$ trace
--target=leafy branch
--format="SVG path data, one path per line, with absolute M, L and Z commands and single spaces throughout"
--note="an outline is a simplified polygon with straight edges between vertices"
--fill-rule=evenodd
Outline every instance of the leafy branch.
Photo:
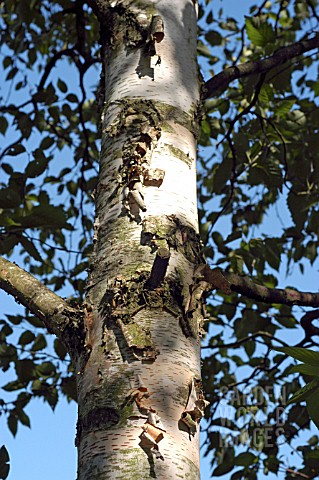
M 229 127 L 224 137 L 217 145 L 217 147 L 222 143 L 225 138 L 229 138 L 234 128 L 234 127 L 238 120 L 247 114 L 248 114 L 252 111 L 251 110 L 256 104 L 258 100 L 260 92 L 264 82 L 266 74 L 264 72 L 260 77 L 260 78 L 255 88 L 254 94 L 252 99 L 250 103 L 240 112 L 229 122 Z
M 227 68 L 206 82 L 204 88 L 204 99 L 221 95 L 232 81 L 255 74 L 261 74 L 269 72 L 270 70 L 283 64 L 294 58 L 319 47 L 319 34 L 317 33 L 312 39 L 305 39 L 285 47 L 282 47 L 275 51 L 273 55 L 260 60 L 252 61 Z

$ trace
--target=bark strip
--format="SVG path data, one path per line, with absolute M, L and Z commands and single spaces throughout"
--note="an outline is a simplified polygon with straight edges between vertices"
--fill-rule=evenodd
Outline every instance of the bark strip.
M 275 51 L 273 55 L 264 59 L 237 65 L 227 68 L 206 82 L 204 88 L 204 99 L 221 95 L 232 81 L 255 74 L 267 73 L 274 68 L 282 65 L 292 59 L 314 49 L 319 47 L 319 34 L 317 34 L 311 39 L 303 40 L 279 49 Z

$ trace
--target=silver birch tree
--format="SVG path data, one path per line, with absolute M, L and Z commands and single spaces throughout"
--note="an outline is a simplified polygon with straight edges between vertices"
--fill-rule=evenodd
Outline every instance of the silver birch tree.
M 0 256 L 0 288 L 12 295 L 42 321 L 49 333 L 55 334 L 65 346 L 72 360 L 77 384 L 78 416 L 76 443 L 78 450 L 78 480 L 137 479 L 199 479 L 199 425 L 207 405 L 201 381 L 200 364 L 200 343 L 205 317 L 204 292 L 216 288 L 226 295 L 239 293 L 258 302 L 319 307 L 319 295 L 290 289 L 267 288 L 238 273 L 236 268 L 211 270 L 206 264 L 198 231 L 196 188 L 196 146 L 204 99 L 221 96 L 232 81 L 259 74 L 251 102 L 234 119 L 225 135 L 230 145 L 232 168 L 230 202 L 234 191 L 236 178 L 236 150 L 229 139 L 236 122 L 255 106 L 267 73 L 319 46 L 318 34 L 274 51 L 271 56 L 227 68 L 204 84 L 199 73 L 196 58 L 197 0 L 89 0 L 89 4 L 100 25 L 102 75 L 99 101 L 102 143 L 99 172 L 94 195 L 96 206 L 93 243 L 85 299 L 79 306 L 61 298 L 30 274 Z M 65 56 L 72 58 L 80 71 L 80 85 L 83 94 L 83 72 L 94 62 L 80 40 L 86 36 L 80 12 L 83 2 L 76 2 L 72 7 L 65 5 L 62 14 L 75 13 L 78 38 L 74 50 L 66 47 L 54 53 L 31 100 L 35 107 L 34 123 L 40 130 L 38 103 L 56 101 L 49 87 L 44 95 L 44 86 L 56 61 Z M 48 206 L 42 196 L 43 205 L 33 207 L 14 217 L 13 230 L 8 219 L 9 253 L 13 247 L 10 242 L 21 241 L 27 252 L 37 260 L 42 260 L 31 242 L 14 228 L 63 227 L 63 222 L 55 207 Z M 5 208 L 17 208 L 21 199 L 13 194 L 12 185 L 2 190 L 0 199 Z M 269 26 L 260 31 L 248 21 L 249 34 L 259 47 L 267 44 Z M 15 111 L 22 133 L 28 138 L 30 123 L 10 106 L 3 111 Z M 85 127 L 84 97 L 81 102 L 80 119 L 86 143 L 84 157 L 89 149 L 89 134 Z M 41 175 L 43 159 L 40 155 L 27 171 L 32 178 Z M 60 139 L 64 137 L 61 127 L 48 122 L 48 126 Z M 11 151 L 22 153 L 18 142 L 3 152 Z M 28 22 L 28 6 L 19 12 Z M 9 353 L 1 365 L 7 368 L 11 359 Z M 232 460 L 227 467 L 229 472 L 235 464 Z M 60 91 L 67 89 L 60 80 Z M 44 219 L 45 214 L 59 218 Z

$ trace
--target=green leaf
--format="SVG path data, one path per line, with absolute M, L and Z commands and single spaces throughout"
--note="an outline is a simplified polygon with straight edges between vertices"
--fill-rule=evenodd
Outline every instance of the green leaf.
M 33 380 L 36 376 L 36 374 L 35 365 L 33 361 L 29 359 L 22 359 L 24 360 L 20 360 L 16 363 L 15 367 L 19 382 L 20 382 L 25 385 L 27 383 L 31 380 Z
M 18 315 L 20 314 L 14 315 L 6 314 L 7 319 L 14 325 L 19 325 L 23 320 L 23 319 L 22 315 Z
M 201 122 L 200 135 L 200 144 L 205 146 L 209 146 L 211 143 L 210 139 L 211 133 L 210 125 L 206 118 Z
M 235 465 L 247 467 L 254 464 L 259 459 L 255 455 L 249 452 L 242 452 L 244 453 L 240 453 L 236 458 L 235 456 L 235 462 L 234 460 Z
M 33 161 L 32 161 L 27 165 L 26 172 L 27 176 L 31 178 L 35 178 L 41 175 L 46 169 L 48 165 L 48 161 L 44 155 L 42 158 L 39 157 Z
M 211 58 L 212 56 L 212 54 L 208 46 L 207 46 L 201 42 L 202 43 L 198 43 L 197 47 L 197 51 L 199 55 L 204 56 L 208 58 Z
M 11 362 L 15 361 L 16 353 L 14 347 L 6 345 L 7 344 L 4 343 L 0 344 L 0 365 L 3 372 L 7 371 L 9 369 Z
M 1 167 L 5 172 L 6 173 L 11 176 L 13 172 L 13 170 L 12 166 L 6 163 L 2 162 L 1 165 Z
M 56 405 L 57 405 L 58 400 L 58 396 L 57 389 L 55 388 L 51 388 L 46 391 L 44 396 L 43 397 L 46 402 L 51 406 L 52 410 L 54 410 Z
M 205 34 L 205 39 L 209 42 L 211 46 L 221 45 L 223 43 L 223 39 L 222 35 L 215 30 L 211 30 Z
M 0 449 L 0 478 L 1 480 L 5 480 L 8 476 L 10 468 L 9 461 L 10 463 L 10 458 L 7 450 L 5 446 L 3 445 Z
M 55 367 L 52 362 L 43 362 L 42 364 L 38 365 L 37 364 L 36 370 L 39 375 L 43 377 L 48 377 L 53 375 L 57 372 L 56 371 Z
M 271 267 L 278 271 L 280 267 L 281 253 L 278 243 L 277 239 L 273 238 L 266 238 L 265 241 L 265 259 L 269 264 Z
M 226 449 L 221 463 L 216 467 L 212 473 L 212 476 L 220 476 L 225 474 L 229 472 L 233 469 L 234 465 L 234 449 L 230 447 Z
M 29 323 L 34 327 L 39 328 L 43 328 L 43 322 L 35 316 L 28 316 L 26 319 L 28 323 Z
M 306 375 L 317 377 L 319 377 L 319 370 L 317 366 L 316 367 L 311 365 L 305 364 L 299 364 L 301 365 L 296 365 L 292 366 L 289 372 L 290 373 L 300 373 Z
M 221 28 L 227 30 L 234 31 L 234 32 L 238 31 L 237 23 L 235 19 L 233 18 L 227 17 L 226 22 L 221 22 L 220 25 Z
M 31 424 L 30 423 L 30 419 L 28 415 L 21 409 L 16 409 L 16 413 L 17 417 L 21 424 L 30 428 Z
M 222 163 L 218 165 L 216 171 L 213 182 L 214 182 L 214 192 L 218 194 L 219 193 L 221 193 L 224 187 L 231 177 L 232 166 L 232 162 L 231 158 L 228 157 L 224 159 Z
M 31 399 L 31 395 L 30 394 L 25 392 L 20 392 L 22 393 L 19 393 L 18 397 L 15 401 L 14 403 L 16 406 L 16 408 L 21 410 L 22 409 L 29 403 Z
M 75 378 L 76 377 L 72 376 L 71 377 L 67 377 L 62 379 L 61 384 L 61 389 L 64 394 L 67 398 L 68 402 L 73 401 L 77 402 L 77 390 L 76 385 Z
M 265 102 L 267 105 L 273 99 L 274 95 L 273 89 L 270 85 L 264 84 L 261 89 L 258 97 L 259 101 Z
M 0 133 L 3 135 L 5 135 L 8 125 L 8 122 L 4 116 L 1 116 L 0 119 Z
M 63 80 L 59 79 L 58 78 L 57 85 L 59 89 L 62 93 L 66 93 L 68 88 L 67 89 L 67 85 Z
M 16 380 L 14 381 L 8 382 L 7 384 L 1 387 L 4 390 L 10 392 L 18 390 L 22 388 L 23 388 L 23 384 L 20 381 Z
M 62 207 L 57 207 L 49 205 L 40 205 L 33 208 L 30 214 L 24 217 L 20 217 L 16 220 L 19 221 L 21 225 L 27 228 L 38 227 L 50 226 L 54 227 L 59 228 L 66 226 L 66 217 Z
M 32 241 L 27 238 L 23 236 L 21 236 L 20 239 L 20 241 L 23 246 L 25 250 L 31 257 L 40 262 L 42 262 L 43 261 L 38 251 Z
M 274 113 L 280 117 L 284 117 L 291 109 L 295 103 L 297 101 L 294 99 L 287 99 L 280 101 L 276 101 L 276 105 L 275 108 Z
M 268 23 L 262 22 L 257 26 L 255 26 L 253 18 L 246 17 L 246 25 L 247 35 L 250 41 L 256 46 L 260 46 L 262 47 L 273 43 L 275 39 L 275 35 L 272 26 Z
M 288 317 L 280 316 L 280 314 L 277 318 L 278 323 L 279 323 L 286 328 L 296 328 L 298 324 L 297 323 L 296 319 L 293 317 Z
M 29 117 L 29 115 L 25 114 L 20 114 L 17 120 L 18 126 L 22 134 L 25 138 L 28 138 L 30 136 L 32 129 L 33 124 Z
M 18 344 L 23 345 L 23 346 L 28 344 L 32 342 L 33 341 L 35 337 L 34 333 L 28 330 L 24 332 L 23 332 L 20 337 L 18 341 Z
M 317 388 L 312 394 L 312 395 L 307 398 L 306 401 L 307 410 L 311 419 L 319 429 L 319 407 L 318 409 L 319 403 L 319 389 Z
M 75 276 L 76 276 L 81 273 L 87 270 L 89 266 L 87 261 L 82 262 L 78 263 L 72 271 L 72 275 Z
M 289 124 L 293 130 L 298 130 L 302 127 L 306 125 L 307 121 L 307 118 L 305 114 L 302 110 L 296 109 L 288 113 L 287 117 L 289 120 Z
M 311 365 L 319 367 L 319 352 L 315 352 L 315 351 L 304 348 L 298 347 L 277 347 L 275 348 L 273 347 L 274 350 L 282 352 L 298 360 L 308 364 Z
M 7 75 L 5 81 L 13 79 L 18 72 L 19 71 L 16 67 L 12 67 L 14 68 L 10 69 Z
M 67 182 L 67 186 L 68 190 L 72 195 L 76 195 L 78 190 L 78 186 L 77 182 L 72 181 L 68 181 L 70 182 Z
M 42 381 L 38 379 L 37 379 L 32 382 L 32 392 L 39 394 L 40 390 L 41 392 L 43 388 Z
M 32 351 L 37 351 L 42 350 L 47 346 L 47 342 L 45 336 L 42 334 L 38 334 L 32 346 Z
M 0 208 L 15 208 L 19 206 L 21 202 L 21 198 L 18 192 L 17 192 L 11 188 L 4 188 L 0 190 Z
M 210 126 L 209 122 L 205 119 L 204 119 L 201 124 L 201 129 L 203 133 L 209 136 L 210 134 Z
M 66 356 L 67 352 L 66 348 L 65 347 L 61 341 L 57 338 L 54 341 L 54 349 L 56 353 L 61 360 L 64 360 Z
M 256 347 L 256 342 L 252 341 L 254 340 L 249 340 L 249 341 L 244 343 L 244 348 L 248 357 L 251 358 L 253 355 L 255 351 Z
M 41 150 L 45 150 L 51 147 L 54 143 L 54 138 L 50 137 L 46 137 L 41 141 L 40 148 Z
M 4 69 L 7 69 L 11 64 L 12 66 L 13 60 L 11 56 L 7 56 L 5 57 L 4 57 L 3 61 L 3 65 Z
M 307 206 L 311 203 L 308 197 L 304 195 L 299 195 L 292 190 L 290 190 L 287 199 L 287 204 L 291 214 L 293 220 L 295 224 L 298 229 L 302 229 L 307 218 L 308 214 L 307 210 Z
M 296 392 L 289 398 L 287 402 L 287 406 L 293 403 L 300 402 L 307 399 L 313 392 L 314 394 L 314 390 L 318 389 L 319 385 L 319 380 L 312 380 L 311 382 L 307 384 Z
M 18 143 L 11 147 L 7 153 L 7 155 L 14 156 L 16 156 L 20 154 L 25 152 L 26 151 L 24 146 Z
M 79 102 L 78 97 L 74 94 L 68 94 L 66 98 L 69 102 L 73 103 L 77 103 Z
M 14 437 L 16 436 L 17 430 L 17 419 L 14 415 L 10 414 L 7 421 L 8 427 Z

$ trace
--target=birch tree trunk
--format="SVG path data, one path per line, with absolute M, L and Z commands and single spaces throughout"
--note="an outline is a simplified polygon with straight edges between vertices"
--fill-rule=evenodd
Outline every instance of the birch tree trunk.
M 200 83 L 196 61 L 196 6 L 192 0 L 125 1 L 111 1 L 109 6 L 94 5 L 100 19 L 104 70 L 102 77 L 105 88 L 103 98 L 101 163 L 96 196 L 96 213 L 94 247 L 85 307 L 86 329 L 85 353 L 80 355 L 77 365 L 79 414 L 77 441 L 79 453 L 78 480 L 199 478 L 199 423 L 205 404 L 200 381 L 200 325 L 202 312 L 200 288 L 193 285 L 196 266 L 202 262 L 198 232 L 196 198 L 196 138 Z

